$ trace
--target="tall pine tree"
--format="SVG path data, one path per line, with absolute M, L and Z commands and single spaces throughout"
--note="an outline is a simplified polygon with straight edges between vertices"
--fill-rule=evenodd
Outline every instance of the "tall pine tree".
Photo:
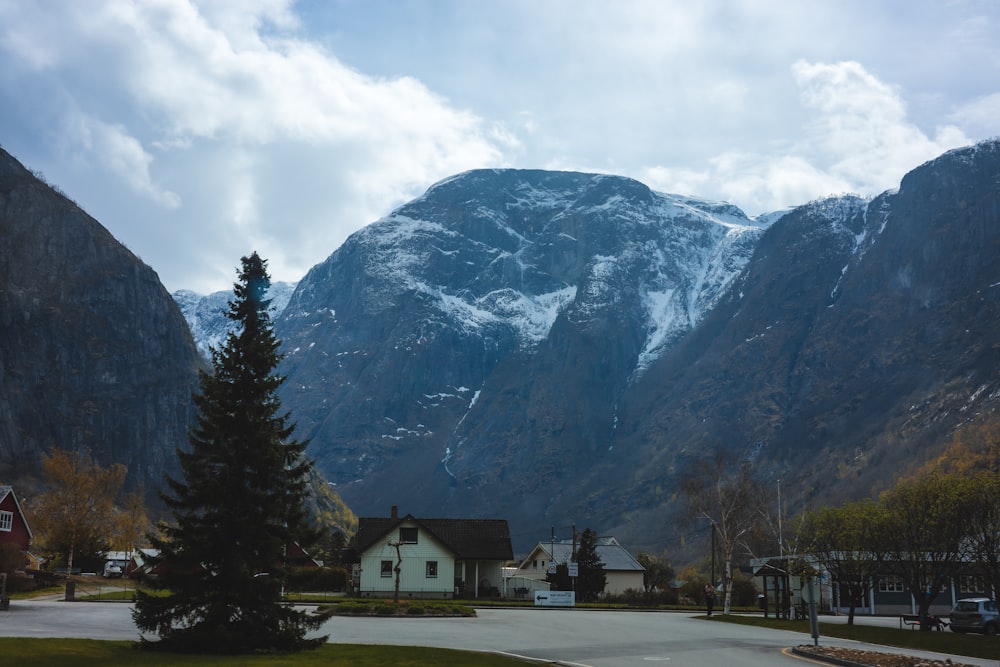
M 604 564 L 597 551 L 598 536 L 592 529 L 588 528 L 582 533 L 579 546 L 576 553 L 576 559 L 578 564 L 579 576 L 577 583 L 577 592 L 582 601 L 594 601 L 604 592 L 607 582 Z
M 166 478 L 168 492 L 162 495 L 174 518 L 160 536 L 149 536 L 159 555 L 151 560 L 159 576 L 147 582 L 160 591 L 138 592 L 133 619 L 139 631 L 159 635 L 159 641 L 143 640 L 142 645 L 176 651 L 227 653 L 297 650 L 319 646 L 326 638 L 306 638 L 307 631 L 316 629 L 322 621 L 281 602 L 286 573 L 283 553 L 292 542 L 307 546 L 317 538 L 310 526 L 306 506 L 308 462 L 302 455 L 306 443 L 293 440 L 289 413 L 282 413 L 277 391 L 284 379 L 274 373 L 280 358 L 267 309 L 266 293 L 270 285 L 265 261 L 255 253 L 244 258 L 227 316 L 236 323 L 221 349 L 212 350 L 212 373 L 200 373 L 200 393 L 196 395 L 197 421 L 190 435 L 191 451 L 178 450 L 183 479 Z

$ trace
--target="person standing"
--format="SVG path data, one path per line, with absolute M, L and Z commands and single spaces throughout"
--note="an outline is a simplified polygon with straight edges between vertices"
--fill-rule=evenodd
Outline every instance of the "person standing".
M 705 598 L 705 602 L 708 616 L 712 616 L 714 601 L 714 596 L 715 592 L 713 587 L 711 583 L 707 583 L 704 590 Z

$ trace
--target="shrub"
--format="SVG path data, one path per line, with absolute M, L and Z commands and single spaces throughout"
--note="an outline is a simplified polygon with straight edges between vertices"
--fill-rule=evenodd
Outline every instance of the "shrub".
M 755 606 L 757 602 L 758 589 L 755 583 L 752 579 L 738 572 L 734 574 L 732 586 L 732 604 L 735 606 Z
M 287 590 L 296 592 L 313 591 L 341 591 L 345 590 L 347 578 L 347 572 L 343 567 L 335 566 L 334 567 L 312 568 L 295 568 L 290 570 L 286 583 Z
M 397 611 L 397 607 L 393 604 L 381 603 L 374 606 L 374 613 L 377 615 L 384 616 L 395 615 Z
M 622 604 L 633 607 L 654 607 L 672 605 L 678 604 L 678 593 L 674 590 L 652 591 L 645 591 L 634 589 L 628 589 L 621 594 L 605 596 L 604 601 L 614 604 Z

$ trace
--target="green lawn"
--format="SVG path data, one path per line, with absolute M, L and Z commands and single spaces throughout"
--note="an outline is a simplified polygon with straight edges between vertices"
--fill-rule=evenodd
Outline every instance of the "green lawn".
M 819 619 L 820 645 L 824 636 L 849 639 L 876 644 L 996 660 L 1000 654 L 1000 637 L 988 637 L 972 634 L 961 634 L 948 631 L 923 632 L 918 630 L 859 625 L 850 626 L 839 623 L 824 623 L 822 615 Z M 765 619 L 760 616 L 726 615 L 719 614 L 711 617 L 700 617 L 712 621 L 736 623 L 801 632 L 810 635 L 809 621 Z
M 402 667 L 512 667 L 526 663 L 500 655 L 418 647 L 372 646 L 327 644 L 314 651 L 280 655 L 242 656 L 192 655 L 136 650 L 131 642 L 70 639 L 0 638 L 0 654 L 5 665 L 40 667 L 173 667 L 182 663 L 187 667 L 215 666 L 226 667 L 258 666 L 279 667 L 308 667 L 313 665 L 327 667 L 382 667 L 386 665 Z

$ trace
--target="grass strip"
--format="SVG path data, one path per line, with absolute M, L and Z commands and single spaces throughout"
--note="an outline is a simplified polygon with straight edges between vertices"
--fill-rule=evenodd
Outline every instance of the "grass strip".
M 902 629 L 865 625 L 850 625 L 839 623 L 825 623 L 820 616 L 819 621 L 820 644 L 823 636 L 854 640 L 866 643 L 995 660 L 1000 654 L 1000 638 L 971 634 L 961 634 L 948 631 L 927 632 L 909 629 Z M 702 618 L 713 621 L 734 623 L 785 630 L 810 634 L 809 622 L 804 620 L 765 619 L 759 616 L 727 615 L 720 614 Z
M 4 664 L 33 667 L 171 667 L 182 663 L 187 667 L 258 667 L 381 667 L 385 665 L 404 667 L 510 667 L 527 664 L 521 660 L 495 654 L 422 647 L 327 644 L 316 650 L 290 654 L 272 654 L 245 656 L 196 655 L 137 650 L 131 641 L 109 641 L 80 639 L 0 638 L 0 651 Z

